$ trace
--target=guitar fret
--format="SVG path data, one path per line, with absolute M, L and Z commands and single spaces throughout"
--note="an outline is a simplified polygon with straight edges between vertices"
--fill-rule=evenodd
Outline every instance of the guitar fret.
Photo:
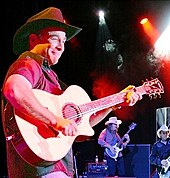
M 103 109 L 110 108 L 108 107 L 114 106 L 123 102 L 124 102 L 124 99 L 123 99 L 126 94 L 126 92 L 124 92 L 115 94 L 99 99 L 98 99 L 94 101 L 88 102 L 90 103 L 83 104 L 79 106 L 80 109 L 83 114 L 86 113 L 92 112 L 94 113 Z M 164 92 L 162 84 L 159 82 L 157 78 L 151 81 L 143 82 L 145 83 L 141 86 L 137 87 L 136 86 L 134 90 L 142 94 L 140 95 L 148 94 L 149 96 L 153 93 L 158 94 L 159 96 L 159 94 Z

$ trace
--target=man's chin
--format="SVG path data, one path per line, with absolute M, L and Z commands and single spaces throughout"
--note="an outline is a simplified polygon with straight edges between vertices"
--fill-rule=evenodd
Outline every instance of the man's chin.
M 56 65 L 58 62 L 58 60 L 55 60 L 52 65 Z
M 52 58 L 51 61 L 51 65 L 54 65 L 58 63 L 59 59 L 60 58 Z

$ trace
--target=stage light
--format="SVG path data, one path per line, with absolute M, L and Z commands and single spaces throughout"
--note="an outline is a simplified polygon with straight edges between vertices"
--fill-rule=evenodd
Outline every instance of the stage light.
M 169 44 L 170 38 L 170 24 L 160 36 L 157 40 L 154 45 L 155 50 L 154 51 L 154 55 L 162 59 L 164 59 L 170 61 L 170 48 Z
M 104 18 L 104 11 L 100 10 L 98 14 L 99 16 L 99 18 Z
M 159 32 L 157 30 L 148 18 L 143 18 L 140 22 L 140 23 L 142 26 L 144 31 L 148 36 L 150 39 L 151 44 L 153 45 L 158 38 L 159 34 Z
M 140 22 L 142 25 L 148 22 L 148 18 L 143 18 Z
M 104 11 L 100 10 L 98 13 L 99 19 L 99 25 L 105 25 L 105 22 Z

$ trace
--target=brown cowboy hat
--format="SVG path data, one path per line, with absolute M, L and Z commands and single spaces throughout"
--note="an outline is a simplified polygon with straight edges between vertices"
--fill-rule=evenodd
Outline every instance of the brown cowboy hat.
M 19 28 L 16 32 L 13 39 L 13 49 L 14 53 L 18 55 L 22 53 L 27 50 L 28 50 L 28 38 L 29 34 L 34 33 L 38 33 L 41 29 L 49 27 L 58 27 L 64 29 L 64 30 L 66 33 L 67 37 L 67 41 L 74 37 L 75 35 L 79 33 L 82 29 L 65 23 L 62 13 L 60 10 L 60 9 L 53 7 L 49 7 L 29 18 L 26 23 Z

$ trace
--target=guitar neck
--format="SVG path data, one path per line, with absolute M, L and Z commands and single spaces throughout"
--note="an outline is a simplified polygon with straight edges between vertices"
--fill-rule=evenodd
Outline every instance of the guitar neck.
M 90 102 L 79 106 L 80 109 L 82 113 L 83 114 L 92 113 L 90 112 L 94 113 L 101 110 L 117 105 L 124 102 L 124 98 L 127 92 L 119 92 L 121 93 L 114 94 L 100 99 L 96 100 Z M 142 86 L 138 86 L 140 87 L 137 87 L 134 89 L 143 95 L 146 94 L 146 87 Z

